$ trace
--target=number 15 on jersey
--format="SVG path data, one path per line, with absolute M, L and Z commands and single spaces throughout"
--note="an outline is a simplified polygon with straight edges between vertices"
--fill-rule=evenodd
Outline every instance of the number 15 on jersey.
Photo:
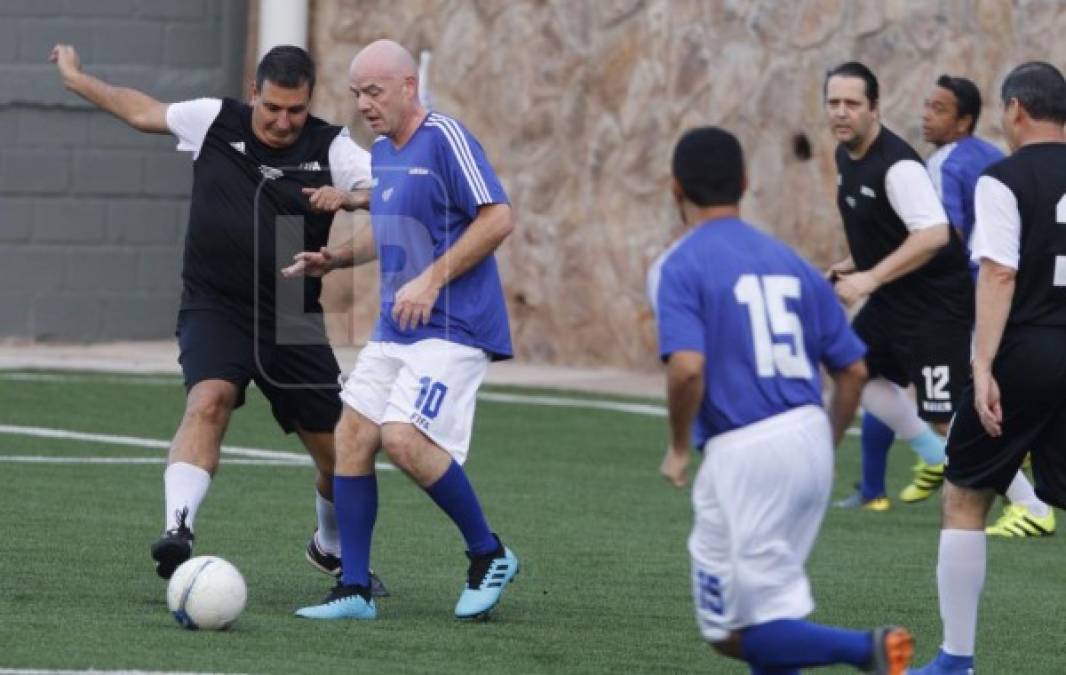
M 802 323 L 797 315 L 788 308 L 785 300 L 800 298 L 801 287 L 798 277 L 786 275 L 763 275 L 745 274 L 740 276 L 733 290 L 737 302 L 746 307 L 751 326 L 751 332 L 758 376 L 764 378 L 779 377 L 810 379 L 813 374 L 810 362 L 805 352 Z

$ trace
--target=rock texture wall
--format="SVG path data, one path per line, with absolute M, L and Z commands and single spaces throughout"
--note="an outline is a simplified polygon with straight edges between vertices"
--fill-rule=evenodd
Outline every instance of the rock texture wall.
M 743 204 L 745 216 L 791 243 L 817 264 L 825 264 L 844 251 L 834 200 L 833 145 L 822 116 L 822 81 L 827 67 L 855 58 L 869 64 L 881 78 L 883 121 L 927 154 L 918 125 L 923 96 L 940 72 L 964 75 L 979 83 L 988 104 L 978 132 L 998 143 L 996 88 L 1008 69 L 1023 60 L 1042 59 L 1066 67 L 1066 4 L 1052 0 L 539 0 L 320 0 L 313 3 L 312 46 L 322 72 L 316 103 L 319 115 L 347 122 L 368 141 L 346 89 L 347 63 L 361 46 L 381 36 L 396 39 L 416 53 L 427 48 L 434 54 L 429 81 L 434 108 L 461 118 L 483 142 L 514 202 L 519 228 L 499 254 L 519 357 L 534 361 L 652 367 L 654 339 L 643 293 L 644 270 L 670 240 L 677 221 L 667 190 L 670 150 L 685 127 L 718 124 L 739 134 L 748 156 L 751 188 Z M 330 281 L 330 303 L 338 309 L 355 304 L 355 312 L 330 318 L 336 337 L 359 342 L 367 337 L 377 307 L 372 270 Z M 794 143 L 800 134 L 810 140 L 811 160 L 798 159 Z

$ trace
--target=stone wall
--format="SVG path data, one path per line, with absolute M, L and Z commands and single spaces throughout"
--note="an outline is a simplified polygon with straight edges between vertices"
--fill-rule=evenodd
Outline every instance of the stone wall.
M 180 292 L 180 269 L 192 174 L 190 156 L 176 152 L 174 138 L 138 133 L 64 89 L 54 66 L 46 60 L 57 41 L 75 45 L 86 70 L 116 84 L 136 87 L 166 102 L 209 95 L 241 96 L 246 2 L 130 0 L 5 0 L 0 3 L 0 338 L 85 342 L 172 337 Z
M 1066 4 L 1048 0 L 569 0 L 319 0 L 312 3 L 312 48 L 322 69 L 315 104 L 319 115 L 348 123 L 368 141 L 346 89 L 347 64 L 359 47 L 378 37 L 395 38 L 414 52 L 433 51 L 429 82 L 434 108 L 459 117 L 481 140 L 513 200 L 519 228 L 499 253 L 519 358 L 542 362 L 652 367 L 654 339 L 643 291 L 645 269 L 669 241 L 678 222 L 666 189 L 671 146 L 685 127 L 704 124 L 722 125 L 739 134 L 748 156 L 751 188 L 743 204 L 745 216 L 787 240 L 817 264 L 825 264 L 844 251 L 834 200 L 833 143 L 822 117 L 822 80 L 827 67 L 856 58 L 872 66 L 881 79 L 883 121 L 926 153 L 918 125 L 923 96 L 940 72 L 974 78 L 989 102 L 978 132 L 998 143 L 996 87 L 1010 67 L 1024 60 L 1041 59 L 1066 67 Z M 366 338 L 377 306 L 371 270 L 330 281 L 329 303 L 340 310 L 355 302 L 354 314 L 330 318 L 335 336 L 356 342 Z M 794 151 L 798 135 L 810 140 L 812 159 L 803 162 Z

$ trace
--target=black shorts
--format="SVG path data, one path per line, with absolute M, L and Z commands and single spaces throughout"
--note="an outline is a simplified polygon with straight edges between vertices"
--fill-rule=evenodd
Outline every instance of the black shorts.
M 882 377 L 903 387 L 913 383 L 917 392 L 918 414 L 923 420 L 935 422 L 948 422 L 956 410 L 964 386 L 970 379 L 971 326 L 964 323 L 935 323 L 919 324 L 901 319 L 875 301 L 870 301 L 859 311 L 853 322 L 853 329 L 868 347 L 866 362 L 871 378 Z
M 270 403 L 274 418 L 286 433 L 294 432 L 298 428 L 310 432 L 332 432 L 340 417 L 342 406 L 339 396 L 339 367 L 331 348 L 326 344 L 277 345 L 273 337 L 256 339 L 251 326 L 232 319 L 222 312 L 213 310 L 182 310 L 178 316 L 177 334 L 180 351 L 179 358 L 187 391 L 200 381 L 211 379 L 222 379 L 233 383 L 240 388 L 236 407 L 240 407 L 245 399 L 245 390 L 250 381 L 254 381 Z
M 1004 493 L 1016 475 L 1027 453 L 1031 453 L 1036 492 L 1042 500 L 1060 508 L 1066 508 L 1066 327 L 1021 327 L 1008 329 L 1002 339 L 1000 349 L 993 364 L 993 374 L 999 386 L 1003 413 L 1002 436 L 991 438 L 984 430 L 974 407 L 974 391 L 971 383 L 965 389 L 958 414 L 952 424 L 948 437 L 946 478 L 955 485 Z

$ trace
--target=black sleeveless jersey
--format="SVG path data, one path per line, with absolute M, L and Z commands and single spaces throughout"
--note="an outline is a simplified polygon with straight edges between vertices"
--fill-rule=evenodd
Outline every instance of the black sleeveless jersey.
M 182 309 L 218 309 L 238 320 L 272 326 L 279 316 L 321 324 L 321 278 L 284 279 L 278 270 L 291 263 L 294 252 L 318 249 L 326 244 L 334 214 L 312 212 L 302 188 L 330 185 L 329 147 L 342 129 L 310 116 L 294 145 L 278 150 L 262 144 L 252 131 L 250 105 L 224 98 L 219 114 L 210 126 L 195 162 L 190 214 L 184 250 Z
M 858 270 L 869 270 L 902 245 L 910 232 L 889 201 L 886 186 L 886 176 L 890 168 L 899 161 L 912 160 L 922 164 L 920 156 L 901 138 L 883 126 L 863 158 L 852 160 L 843 145 L 838 146 L 835 157 L 838 170 L 837 202 L 852 256 Z M 949 226 L 950 241 L 925 265 L 878 289 L 870 299 L 883 304 L 900 322 L 912 325 L 931 322 L 971 323 L 973 315 L 973 283 L 969 271 L 965 247 Z
M 1039 143 L 1024 146 L 1008 157 L 987 168 L 984 173 L 1005 185 L 1015 197 L 1020 218 L 1020 251 L 1014 294 L 1007 325 L 1066 326 L 1066 143 Z

